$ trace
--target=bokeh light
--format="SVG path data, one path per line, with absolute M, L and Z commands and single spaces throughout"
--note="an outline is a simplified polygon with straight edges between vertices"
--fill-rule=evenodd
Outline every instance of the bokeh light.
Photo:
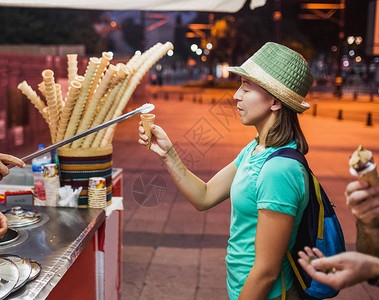
M 354 43 L 355 39 L 355 37 L 353 36 L 348 36 L 347 39 L 347 43 L 350 45 Z
M 199 47 L 195 44 L 192 44 L 191 47 L 190 46 L 192 52 L 196 52 L 198 48 Z

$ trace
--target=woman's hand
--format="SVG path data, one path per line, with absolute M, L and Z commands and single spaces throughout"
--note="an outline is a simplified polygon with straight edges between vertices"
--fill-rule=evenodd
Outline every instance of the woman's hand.
M 309 247 L 305 247 L 305 251 L 300 251 L 299 254 L 300 257 L 299 262 L 303 268 L 312 278 L 321 283 L 328 285 L 337 290 L 348 287 L 378 276 L 379 258 L 372 256 L 356 252 L 345 252 L 333 256 L 327 257 L 317 248 L 310 249 Z
M 345 192 L 347 204 L 355 218 L 362 222 L 365 225 L 372 227 L 371 225 L 374 225 L 374 219 L 379 216 L 379 187 L 369 187 L 369 184 L 366 182 L 355 181 L 348 184 Z
M 18 158 L 11 155 L 5 154 L 0 153 L 0 180 L 5 176 L 9 174 L 9 169 L 7 165 L 17 166 L 23 168 L 25 167 L 25 163 L 21 160 Z
M 173 147 L 172 143 L 165 132 L 160 126 L 154 124 L 152 125 L 151 126 L 151 133 L 152 133 L 150 150 L 157 154 L 162 158 L 164 159 L 172 148 Z M 145 133 L 145 131 L 142 125 L 142 121 L 140 121 L 139 126 L 139 143 L 146 146 L 148 142 L 148 137 Z
M 0 239 L 4 237 L 5 233 L 7 232 L 8 226 L 8 220 L 6 216 L 4 216 L 0 211 Z

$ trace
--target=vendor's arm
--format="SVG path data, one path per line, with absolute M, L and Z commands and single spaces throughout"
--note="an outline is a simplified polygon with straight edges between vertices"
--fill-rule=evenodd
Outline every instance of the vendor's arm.
M 179 157 L 166 133 L 164 132 L 162 128 L 156 125 L 151 126 L 152 137 L 150 149 L 155 153 L 160 156 L 168 171 L 177 186 L 181 192 L 195 208 L 201 211 L 206 210 L 220 203 L 229 197 L 230 189 L 235 174 L 237 170 L 237 166 L 232 162 L 216 174 L 212 179 L 207 182 L 205 182 L 188 170 Z M 146 146 L 147 137 L 144 133 L 143 127 L 140 122 L 139 132 L 140 130 L 140 136 L 139 143 Z
M 0 153 L 0 180 L 5 176 L 9 174 L 9 170 L 8 166 L 17 166 L 23 168 L 25 167 L 25 163 L 21 160 L 18 158 L 11 155 L 5 154 Z
M 347 186 L 345 194 L 346 194 L 347 204 L 351 210 L 356 219 L 357 229 L 357 237 L 356 246 L 358 251 L 364 253 L 379 256 L 379 187 L 369 187 L 369 183 L 365 182 L 354 181 Z
M 288 246 L 292 231 L 294 222 L 294 216 L 265 209 L 260 209 L 258 212 L 258 221 L 255 244 L 256 244 L 256 255 L 254 265 L 248 276 L 238 299 L 243 300 L 247 299 L 252 300 L 257 300 L 266 299 L 270 291 L 273 284 L 277 278 L 281 271 L 282 261 Z

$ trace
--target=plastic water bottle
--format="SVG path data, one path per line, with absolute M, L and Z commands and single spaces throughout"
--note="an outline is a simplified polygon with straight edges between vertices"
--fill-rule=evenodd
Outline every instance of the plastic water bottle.
M 45 189 L 44 184 L 44 173 L 43 173 L 45 165 L 51 163 L 51 155 L 50 153 L 46 153 L 42 155 L 37 157 L 32 160 L 32 166 L 34 183 L 35 191 L 35 196 L 40 200 L 45 201 L 46 199 Z M 43 149 L 46 146 L 43 144 L 39 144 L 38 147 L 39 150 Z

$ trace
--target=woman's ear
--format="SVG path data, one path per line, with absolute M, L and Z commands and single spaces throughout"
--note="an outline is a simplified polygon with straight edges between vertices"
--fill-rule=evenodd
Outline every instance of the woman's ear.
M 282 105 L 280 101 L 275 98 L 273 98 L 273 103 L 271 107 L 271 110 L 274 111 L 279 111 L 277 110 L 281 109 Z

